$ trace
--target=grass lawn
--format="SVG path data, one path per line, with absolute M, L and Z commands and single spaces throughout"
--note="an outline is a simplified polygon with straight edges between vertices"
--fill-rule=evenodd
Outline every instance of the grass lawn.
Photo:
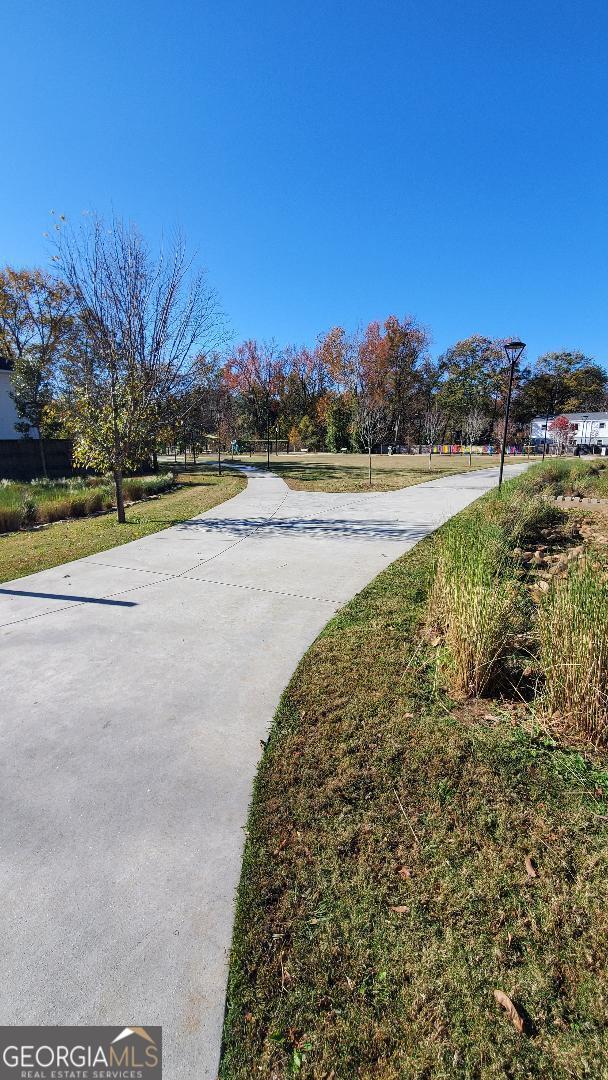
M 455 702 L 441 686 L 435 642 L 420 634 L 441 538 L 436 534 L 392 565 L 333 619 L 303 659 L 280 703 L 255 783 L 237 905 L 220 1076 L 224 1080 L 300 1076 L 328 1080 L 502 1080 L 608 1078 L 608 757 L 598 751 L 588 754 L 541 731 L 525 703 L 517 708 L 498 698 Z M 509 996 L 524 1026 L 520 1034 L 495 998 L 495 990 Z
M 134 505 L 126 509 L 127 522 L 123 525 L 117 524 L 115 512 L 98 516 L 59 522 L 38 530 L 14 532 L 0 536 L 0 581 L 4 582 L 78 558 L 100 552 L 172 526 L 199 514 L 236 495 L 247 484 L 244 479 L 234 474 L 218 476 L 202 474 L 178 476 L 179 488 L 175 491 Z
M 270 462 L 271 470 L 280 475 L 292 489 L 329 492 L 380 491 L 397 489 L 428 481 L 439 475 L 460 473 L 468 470 L 468 455 L 456 456 L 433 455 L 431 468 L 426 455 L 372 455 L 372 488 L 368 483 L 368 457 L 362 454 L 301 454 L 293 453 L 288 455 L 271 455 Z M 472 468 L 488 468 L 499 464 L 499 456 L 473 456 Z M 266 467 L 266 455 L 239 456 L 234 461 Z M 523 457 L 509 457 L 508 462 L 528 461 Z M 231 460 L 226 458 L 226 465 Z

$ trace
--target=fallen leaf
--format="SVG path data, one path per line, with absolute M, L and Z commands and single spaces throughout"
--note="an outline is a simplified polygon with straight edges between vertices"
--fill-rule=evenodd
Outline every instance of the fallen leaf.
M 413 719 L 416 715 L 410 712 L 407 712 L 403 714 L 403 718 L 406 719 Z
M 391 906 L 390 910 L 398 914 L 403 914 L 408 913 L 410 909 L 408 905 L 394 905 L 396 906 Z
M 526 872 L 530 878 L 536 878 L 538 875 L 530 856 L 527 856 L 525 862 Z
M 411 870 L 406 866 L 400 868 L 398 872 L 399 876 L 405 879 L 409 879 L 411 876 Z
M 504 1009 L 516 1030 L 521 1034 L 524 1032 L 524 1021 L 510 998 L 507 994 L 500 990 L 494 989 L 494 995 L 495 999 L 500 1006 Z
M 431 648 L 432 647 L 437 647 L 441 644 L 442 640 L 442 636 L 434 636 L 430 641 Z

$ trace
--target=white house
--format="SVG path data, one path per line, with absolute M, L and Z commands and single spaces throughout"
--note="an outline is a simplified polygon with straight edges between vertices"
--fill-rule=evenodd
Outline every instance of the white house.
M 19 439 L 19 433 L 14 429 L 18 418 L 14 402 L 11 396 L 11 377 L 12 363 L 7 358 L 0 356 L 0 440 L 13 439 Z
M 566 417 L 571 425 L 571 442 L 574 447 L 592 447 L 608 453 L 608 412 L 590 412 L 562 413 L 556 415 Z M 544 442 L 547 425 L 547 418 L 538 416 L 531 421 L 530 430 L 531 441 L 539 443 Z M 555 441 L 551 431 L 551 423 L 557 416 L 550 416 L 548 420 L 547 445 L 553 445 Z

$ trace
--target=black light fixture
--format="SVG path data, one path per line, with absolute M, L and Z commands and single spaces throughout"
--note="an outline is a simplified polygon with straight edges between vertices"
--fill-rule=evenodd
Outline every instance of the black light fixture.
M 518 362 L 526 346 L 525 343 L 518 340 L 511 340 L 503 344 L 504 350 L 510 363 L 514 365 Z
M 512 390 L 515 368 L 526 346 L 524 342 L 516 339 L 511 339 L 503 344 L 504 350 L 510 365 L 508 389 L 505 412 L 504 427 L 502 439 L 498 486 L 502 485 L 506 447 L 507 433 L 509 420 Z

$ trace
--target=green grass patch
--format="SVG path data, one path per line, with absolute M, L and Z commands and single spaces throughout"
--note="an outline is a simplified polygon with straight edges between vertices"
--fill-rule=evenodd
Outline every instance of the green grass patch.
M 234 474 L 220 476 L 199 474 L 178 476 L 179 488 L 152 500 L 126 508 L 126 524 L 119 524 L 113 512 L 106 515 L 59 522 L 39 530 L 15 532 L 0 536 L 0 581 L 10 580 L 120 545 L 187 520 L 238 494 L 246 484 L 246 480 Z
M 368 482 L 368 460 L 366 455 L 358 454 L 271 454 L 270 468 L 284 479 L 293 490 L 338 492 L 375 491 L 394 490 L 431 480 L 443 475 L 452 475 L 465 472 L 469 469 L 469 455 L 433 455 L 430 466 L 428 455 L 372 455 L 372 487 Z M 499 462 L 499 456 L 473 455 L 472 469 L 496 467 Z M 257 454 L 250 456 L 238 456 L 235 461 L 265 468 L 266 456 Z M 529 460 L 523 457 L 510 457 L 507 464 Z
M 520 711 L 519 720 L 497 700 L 456 705 L 441 687 L 435 649 L 420 635 L 442 538 L 436 534 L 392 565 L 333 619 L 303 659 L 281 701 L 255 783 L 237 904 L 220 1075 L 223 1080 L 301 1077 L 372 1080 L 480 1080 L 608 1076 L 608 774 L 601 756 L 591 761 L 546 736 Z M 525 1020 L 525 1034 L 519 1034 L 494 999 L 495 989 L 508 994 Z

